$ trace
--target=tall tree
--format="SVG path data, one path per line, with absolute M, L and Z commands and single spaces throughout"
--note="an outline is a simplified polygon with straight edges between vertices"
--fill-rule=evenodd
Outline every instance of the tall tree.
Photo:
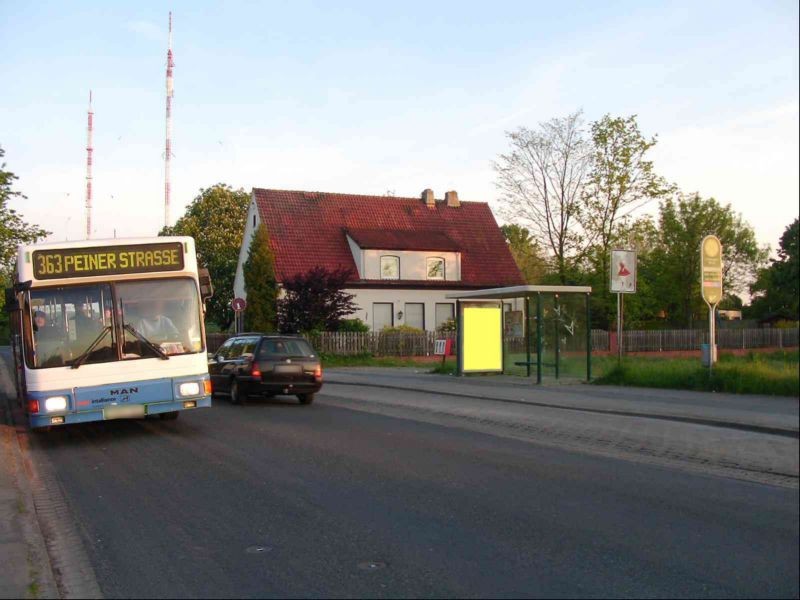
M 797 320 L 799 316 L 800 284 L 800 235 L 797 217 L 785 230 L 779 241 L 778 258 L 771 261 L 770 267 L 759 270 L 758 277 L 749 290 L 754 296 L 748 313 L 755 317 L 762 317 L 771 314 L 785 314 L 787 318 Z
M 700 295 L 700 242 L 706 235 L 715 234 L 720 238 L 723 248 L 723 289 L 729 293 L 736 293 L 746 289 L 759 267 L 766 260 L 767 250 L 759 248 L 752 227 L 728 205 L 722 206 L 714 198 L 704 199 L 697 193 L 690 195 L 679 195 L 675 200 L 669 199 L 660 204 L 659 243 L 652 256 L 652 271 L 657 292 L 662 299 L 662 304 L 671 322 L 692 327 L 696 320 L 702 320 L 705 306 Z
M 209 300 L 207 318 L 218 324 L 224 330 L 233 322 L 233 312 L 229 305 L 233 297 L 233 285 L 245 224 L 250 195 L 242 189 L 234 190 L 229 186 L 221 183 L 201 190 L 174 226 L 163 228 L 158 235 L 185 235 L 194 237 L 199 262 L 209 269 L 215 289 L 215 295 Z
M 300 273 L 282 282 L 285 294 L 278 302 L 280 328 L 282 332 L 289 333 L 316 331 L 336 331 L 342 319 L 358 309 L 353 300 L 354 296 L 343 290 L 353 273 L 348 269 L 327 270 L 323 267 L 315 267 L 304 273 Z
M 17 246 L 21 244 L 33 243 L 46 236 L 50 233 L 39 227 L 25 222 L 18 212 L 9 206 L 9 201 L 13 200 L 20 201 L 28 199 L 25 195 L 19 191 L 12 189 L 13 182 L 19 178 L 12 172 L 6 170 L 6 162 L 1 162 L 0 167 L 0 271 L 9 277 L 16 257 Z M 0 146 L 0 159 L 4 158 L 5 152 Z
M 607 273 L 610 251 L 621 218 L 650 201 L 662 198 L 674 189 L 654 172 L 652 161 L 647 159 L 647 154 L 657 143 L 656 137 L 646 139 L 640 131 L 635 115 L 627 117 L 612 117 L 607 114 L 591 124 L 592 164 L 583 193 L 584 209 L 581 214 L 583 225 L 595 246 L 595 254 L 598 261 L 597 267 L 604 276 L 600 278 L 601 286 L 597 293 L 606 294 L 609 288 Z
M 507 224 L 500 228 L 505 237 L 512 255 L 526 283 L 531 284 L 541 283 L 547 271 L 547 265 L 538 243 L 533 239 L 527 229 L 516 224 Z
M 522 127 L 506 134 L 512 149 L 492 164 L 497 176 L 496 185 L 500 191 L 501 214 L 509 222 L 521 222 L 528 226 L 532 235 L 552 256 L 559 279 L 566 284 L 571 265 L 584 252 L 586 240 L 582 237 L 579 222 L 582 189 L 590 161 L 590 148 L 582 128 L 583 122 L 580 111 L 563 118 L 558 118 L 542 123 L 536 131 Z
M 275 275 L 275 262 L 274 255 L 271 249 L 269 236 L 265 225 L 259 225 L 251 241 L 248 258 L 243 267 L 244 282 L 247 295 L 247 306 L 245 312 L 245 329 L 249 331 L 271 332 L 276 330 L 277 316 L 277 300 L 278 288 Z

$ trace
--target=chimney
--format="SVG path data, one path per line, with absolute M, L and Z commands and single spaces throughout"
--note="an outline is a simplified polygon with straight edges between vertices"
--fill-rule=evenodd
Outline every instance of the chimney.
M 445 195 L 445 199 L 447 207 L 455 208 L 460 207 L 460 203 L 458 197 L 457 191 L 448 191 Z
M 421 194 L 421 198 L 425 203 L 428 208 L 435 208 L 435 201 L 434 194 L 433 190 L 429 189 L 425 189 Z

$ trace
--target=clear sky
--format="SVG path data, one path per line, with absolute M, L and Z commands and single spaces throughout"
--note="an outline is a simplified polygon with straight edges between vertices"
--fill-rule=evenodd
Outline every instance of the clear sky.
M 19 2 L 0 0 L 0 139 L 8 169 L 20 176 L 16 186 L 29 200 L 12 204 L 28 219 L 54 232 L 50 239 L 80 238 L 84 230 L 86 115 L 89 88 L 94 91 L 94 237 L 156 234 L 163 222 L 164 89 L 168 10 L 173 10 L 175 71 L 172 220 L 201 188 L 220 182 L 247 189 L 254 187 L 415 196 L 429 186 L 440 197 L 453 188 L 464 201 L 496 199 L 491 161 L 507 148 L 505 131 L 583 109 L 587 121 L 611 115 L 636 114 L 644 134 L 660 136 L 653 157 L 657 171 L 688 193 L 695 191 L 733 205 L 755 229 L 760 242 L 776 247 L 779 236 L 798 213 L 798 3 L 794 0 L 670 2 L 345 2 Z

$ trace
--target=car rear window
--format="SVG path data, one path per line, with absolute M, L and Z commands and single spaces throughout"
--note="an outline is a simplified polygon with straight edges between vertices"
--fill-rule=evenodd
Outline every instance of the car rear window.
M 259 361 L 277 357 L 314 357 L 314 352 L 310 345 L 304 340 L 300 339 L 266 339 L 262 341 L 258 356 Z

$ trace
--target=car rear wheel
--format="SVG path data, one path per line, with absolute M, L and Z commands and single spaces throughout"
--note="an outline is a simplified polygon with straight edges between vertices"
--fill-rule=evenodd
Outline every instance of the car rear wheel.
M 233 404 L 243 404 L 243 398 L 241 394 L 237 380 L 233 379 L 230 385 L 230 399 Z
M 312 403 L 314 399 L 315 395 L 316 394 L 310 393 L 312 394 L 302 394 L 298 395 L 298 398 L 301 404 L 307 405 Z

